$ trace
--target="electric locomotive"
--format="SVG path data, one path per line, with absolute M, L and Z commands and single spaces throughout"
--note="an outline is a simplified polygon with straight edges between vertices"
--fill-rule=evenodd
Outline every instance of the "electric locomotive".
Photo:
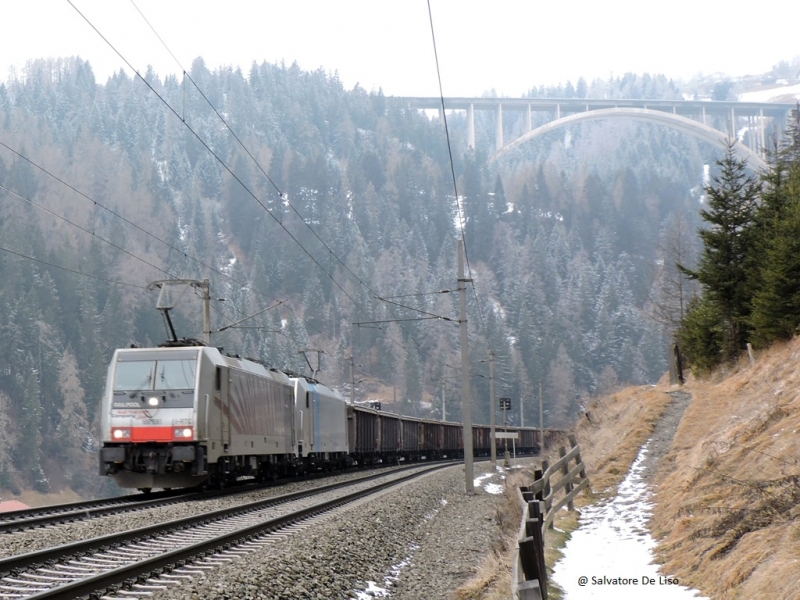
M 173 339 L 156 348 L 116 349 L 108 370 L 101 410 L 100 475 L 113 477 L 120 487 L 149 491 L 153 488 L 182 488 L 210 484 L 222 486 L 244 475 L 263 480 L 315 470 L 389 462 L 464 456 L 460 424 L 401 416 L 366 407 L 348 405 L 341 395 L 314 380 L 266 366 L 259 362 L 228 355 L 210 345 L 209 281 L 178 280 L 155 282 L 149 288 L 161 288 L 158 304 Z M 205 341 L 178 339 L 168 313 L 177 300 L 170 292 L 175 285 L 203 289 Z M 490 432 L 488 426 L 473 425 L 474 451 L 478 454 L 489 454 Z M 512 428 L 521 434 L 520 452 L 537 451 L 541 441 L 534 429 Z
M 244 475 L 267 477 L 286 472 L 295 466 L 294 383 L 283 373 L 254 362 L 224 355 L 216 348 L 204 346 L 117 349 L 108 370 L 102 409 L 102 447 L 100 451 L 100 473 L 113 477 L 121 487 L 140 489 L 186 487 L 202 484 L 208 480 L 221 484 Z

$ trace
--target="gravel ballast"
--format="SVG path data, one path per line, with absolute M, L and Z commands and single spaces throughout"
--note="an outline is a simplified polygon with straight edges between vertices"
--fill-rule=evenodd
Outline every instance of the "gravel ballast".
M 466 497 L 463 465 L 433 474 L 339 511 L 295 533 L 196 578 L 157 594 L 155 598 L 163 600 L 216 599 L 322 600 L 356 598 L 389 597 L 400 600 L 449 599 L 454 591 L 472 576 L 500 534 L 495 515 L 499 497 L 476 486 L 476 496 Z M 499 474 L 483 482 L 502 483 Z M 476 474 L 487 471 L 488 465 L 476 466 Z
M 243 493 L 179 503 L 146 510 L 107 516 L 89 520 L 73 522 L 20 532 L 7 534 L 0 536 L 0 558 L 32 552 L 70 543 L 161 523 L 286 494 L 307 490 L 331 484 L 360 478 L 377 474 L 389 474 L 395 469 L 370 469 L 372 470 L 354 471 L 316 480 L 290 482 L 275 486 Z

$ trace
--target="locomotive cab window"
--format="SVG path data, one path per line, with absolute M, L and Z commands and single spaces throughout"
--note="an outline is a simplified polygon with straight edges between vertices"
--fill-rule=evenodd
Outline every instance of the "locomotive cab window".
M 145 361 L 126 361 L 117 363 L 114 385 L 114 391 L 183 390 L 189 390 L 195 388 L 196 360 L 161 360 L 157 361 L 147 360 Z
M 124 391 L 147 390 L 152 389 L 153 375 L 155 361 L 133 361 L 129 362 L 121 362 L 117 364 L 114 386 L 114 391 Z
M 196 360 L 160 360 L 157 364 L 155 387 L 156 390 L 169 390 L 194 389 L 195 378 Z

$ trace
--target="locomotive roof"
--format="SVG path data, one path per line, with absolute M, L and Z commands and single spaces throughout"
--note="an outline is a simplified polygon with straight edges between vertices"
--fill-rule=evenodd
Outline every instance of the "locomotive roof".
M 248 372 L 267 378 L 280 381 L 284 383 L 290 384 L 288 376 L 279 370 L 271 369 L 260 363 L 250 360 L 223 354 L 216 347 L 198 346 L 184 347 L 131 348 L 116 349 L 113 361 L 118 362 L 154 360 L 164 360 L 168 358 L 174 360 L 197 360 L 202 354 L 216 366 L 224 366 Z

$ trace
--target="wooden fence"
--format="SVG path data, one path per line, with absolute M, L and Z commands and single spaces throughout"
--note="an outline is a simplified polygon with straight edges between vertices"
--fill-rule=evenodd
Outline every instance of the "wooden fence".
M 523 506 L 523 514 L 512 569 L 512 592 L 514 600 L 547 600 L 547 574 L 544 551 L 544 536 L 547 529 L 552 528 L 555 515 L 562 507 L 567 506 L 569 510 L 574 510 L 574 498 L 584 489 L 589 487 L 589 482 L 575 436 L 571 434 L 568 438 L 571 446 L 569 452 L 562 446 L 559 450 L 560 458 L 550 466 L 547 460 L 542 461 L 542 468 L 535 471 L 535 480 L 531 486 L 519 488 L 520 500 Z M 571 461 L 575 461 L 575 466 L 569 467 Z M 555 502 L 556 495 L 561 497 Z

